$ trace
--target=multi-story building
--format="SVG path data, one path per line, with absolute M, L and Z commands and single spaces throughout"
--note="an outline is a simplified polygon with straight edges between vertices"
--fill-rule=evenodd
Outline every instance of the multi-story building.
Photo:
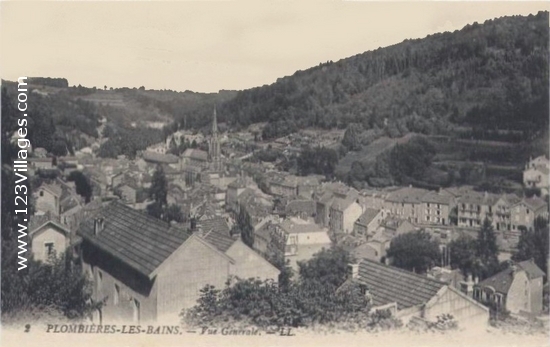
M 513 265 L 506 269 L 480 282 L 474 286 L 473 295 L 476 300 L 483 302 L 490 302 L 511 312 L 517 314 L 523 312 L 534 314 L 540 314 L 543 307 L 543 282 L 544 272 L 531 260 L 527 260 Z
M 498 199 L 498 196 L 487 192 L 483 193 L 474 191 L 471 191 L 458 198 L 458 226 L 474 228 L 480 228 L 484 219 L 487 218 L 492 219 L 493 211 L 493 207 Z
M 492 208 L 492 213 L 491 218 L 494 229 L 498 231 L 508 231 L 512 230 L 512 225 L 511 210 L 512 206 L 516 205 L 521 199 L 514 194 L 502 194 L 495 203 Z
M 422 203 L 422 209 L 421 213 L 423 214 L 421 224 L 427 224 L 446 225 L 450 224 L 449 219 L 450 212 L 453 205 L 453 200 L 450 196 L 437 193 L 436 192 L 431 191 L 423 195 L 421 199 Z
M 345 233 L 347 234 L 353 232 L 355 221 L 360 217 L 363 212 L 362 208 L 357 201 L 355 196 L 344 195 L 339 193 L 335 193 L 335 198 L 330 208 L 330 216 L 329 224 L 330 230 L 334 233 Z
M 544 195 L 548 194 L 549 182 L 550 165 L 550 161 L 544 156 L 540 156 L 530 160 L 527 164 L 525 169 L 523 173 L 523 182 L 526 187 L 533 188 L 537 188 L 541 189 L 541 193 Z
M 545 201 L 541 199 L 536 197 L 531 198 L 525 198 L 513 205 L 510 209 L 511 222 L 512 226 L 512 230 L 518 230 L 522 226 L 529 230 L 533 230 L 535 221 L 539 216 L 548 220 L 549 213 L 548 212 L 548 205 Z
M 354 236 L 367 240 L 374 235 L 380 225 L 385 217 L 384 211 L 370 208 L 367 208 L 359 218 L 355 221 L 354 226 Z
M 408 220 L 413 223 L 423 223 L 423 207 L 424 203 L 422 199 L 428 192 L 428 190 L 410 187 L 405 188 L 402 188 L 390 193 L 386 198 L 384 206 L 387 213 L 393 216 Z

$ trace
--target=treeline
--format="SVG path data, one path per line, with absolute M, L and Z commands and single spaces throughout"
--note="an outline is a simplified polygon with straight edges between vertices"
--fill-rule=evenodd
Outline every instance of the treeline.
M 27 80 L 28 83 L 34 85 L 48 86 L 60 88 L 67 88 L 68 86 L 68 80 L 64 78 L 60 78 L 40 77 L 29 77 Z
M 112 126 L 107 126 L 104 135 L 108 140 L 100 146 L 98 154 L 99 157 L 108 158 L 115 158 L 119 155 L 123 155 L 133 159 L 139 151 L 145 150 L 150 145 L 164 141 L 165 138 L 161 129 L 143 128 L 120 128 Z
M 87 143 L 79 135 L 84 134 L 91 137 L 97 137 L 98 114 L 92 104 L 79 100 L 74 101 L 62 96 L 51 97 L 29 92 L 27 104 L 27 122 L 26 127 L 28 131 L 27 137 L 34 148 L 42 147 L 54 155 L 63 156 L 71 153 Z M 10 137 L 12 133 L 19 128 L 17 123 L 20 113 L 17 109 L 17 96 L 16 85 L 11 82 L 2 87 L 2 121 L 4 136 Z
M 359 123 L 367 130 L 375 127 L 387 129 L 396 136 L 409 132 L 439 134 L 451 132 L 454 126 L 464 126 L 487 130 L 510 129 L 523 131 L 522 139 L 526 139 L 540 128 L 548 124 L 548 12 L 540 12 L 536 15 L 507 17 L 487 21 L 483 24 L 468 25 L 459 31 L 431 35 L 423 39 L 408 40 L 396 45 L 367 52 L 334 63 L 330 62 L 281 79 L 271 85 L 240 91 L 235 98 L 221 105 L 220 110 L 232 123 L 243 125 L 268 121 L 263 133 L 263 138 L 275 138 L 308 126 L 327 128 L 344 127 L 351 123 Z
M 406 185 L 411 184 L 425 188 L 436 188 L 435 186 L 431 186 L 432 178 L 425 175 L 430 169 L 436 150 L 433 144 L 428 140 L 421 136 L 416 136 L 404 144 L 397 144 L 390 150 L 384 152 L 377 156 L 374 164 L 357 161 L 353 163 L 350 171 L 346 179 L 351 184 L 355 186 L 359 186 L 361 182 L 366 182 L 371 186 Z

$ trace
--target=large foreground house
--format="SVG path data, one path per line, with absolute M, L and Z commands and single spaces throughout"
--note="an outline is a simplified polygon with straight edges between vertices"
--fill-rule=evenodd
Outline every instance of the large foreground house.
M 102 209 L 93 217 L 82 223 L 77 232 L 82 238 L 81 253 L 84 270 L 93 281 L 93 299 L 97 301 L 105 300 L 105 304 L 96 316 L 103 324 L 115 321 L 152 322 L 162 320 L 175 321 L 183 308 L 188 308 L 194 305 L 199 297 L 201 289 L 206 285 L 212 285 L 221 289 L 232 276 L 268 278 L 277 279 L 278 271 L 270 264 L 241 242 L 233 240 L 227 235 L 214 234 L 212 229 L 203 235 L 182 230 L 118 202 L 114 201 Z
M 504 308 L 512 313 L 519 313 L 523 312 L 533 314 L 540 314 L 543 306 L 543 282 L 544 272 L 531 260 L 527 260 L 516 264 L 482 281 L 475 285 L 473 294 L 475 299 L 482 302 L 490 302 L 501 308 Z
M 350 276 L 339 290 L 343 290 L 344 286 L 354 285 L 360 287 L 362 292 L 371 300 L 372 310 L 390 310 L 395 317 L 402 319 L 405 324 L 411 322 L 424 324 L 437 321 L 437 317 L 446 314 L 451 314 L 461 327 L 468 326 L 485 326 L 489 319 L 489 309 L 477 302 L 452 286 L 434 279 L 390 266 L 369 259 L 362 259 L 359 263 L 350 265 Z

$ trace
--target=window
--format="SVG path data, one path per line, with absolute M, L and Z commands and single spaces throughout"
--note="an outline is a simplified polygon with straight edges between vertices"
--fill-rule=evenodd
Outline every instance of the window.
M 46 250 L 45 254 L 48 256 L 52 255 L 54 251 L 54 243 L 52 242 L 46 242 L 44 245 Z
M 44 196 L 44 192 L 42 191 L 40 191 L 40 195 L 39 193 L 40 197 L 42 197 Z
M 113 299 L 114 305 L 118 305 L 119 301 L 120 293 L 120 289 L 118 285 L 116 283 L 114 286 L 114 295 Z

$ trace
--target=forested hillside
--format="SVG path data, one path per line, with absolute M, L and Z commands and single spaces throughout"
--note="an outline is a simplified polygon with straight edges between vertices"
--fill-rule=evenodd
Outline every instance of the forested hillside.
M 465 137 L 529 138 L 538 129 L 548 125 L 548 12 L 540 12 L 536 15 L 506 17 L 465 26 L 462 30 L 431 35 L 423 39 L 408 40 L 396 45 L 367 52 L 336 62 L 329 62 L 278 80 L 275 84 L 239 92 L 235 98 L 223 104 L 220 114 L 241 125 L 265 121 L 269 122 L 263 132 L 264 138 L 278 137 L 308 126 L 327 128 L 337 127 L 344 128 L 351 123 L 360 123 L 364 129 L 381 128 L 391 137 L 398 137 L 410 132 L 426 134 L 445 134 L 459 131 Z

